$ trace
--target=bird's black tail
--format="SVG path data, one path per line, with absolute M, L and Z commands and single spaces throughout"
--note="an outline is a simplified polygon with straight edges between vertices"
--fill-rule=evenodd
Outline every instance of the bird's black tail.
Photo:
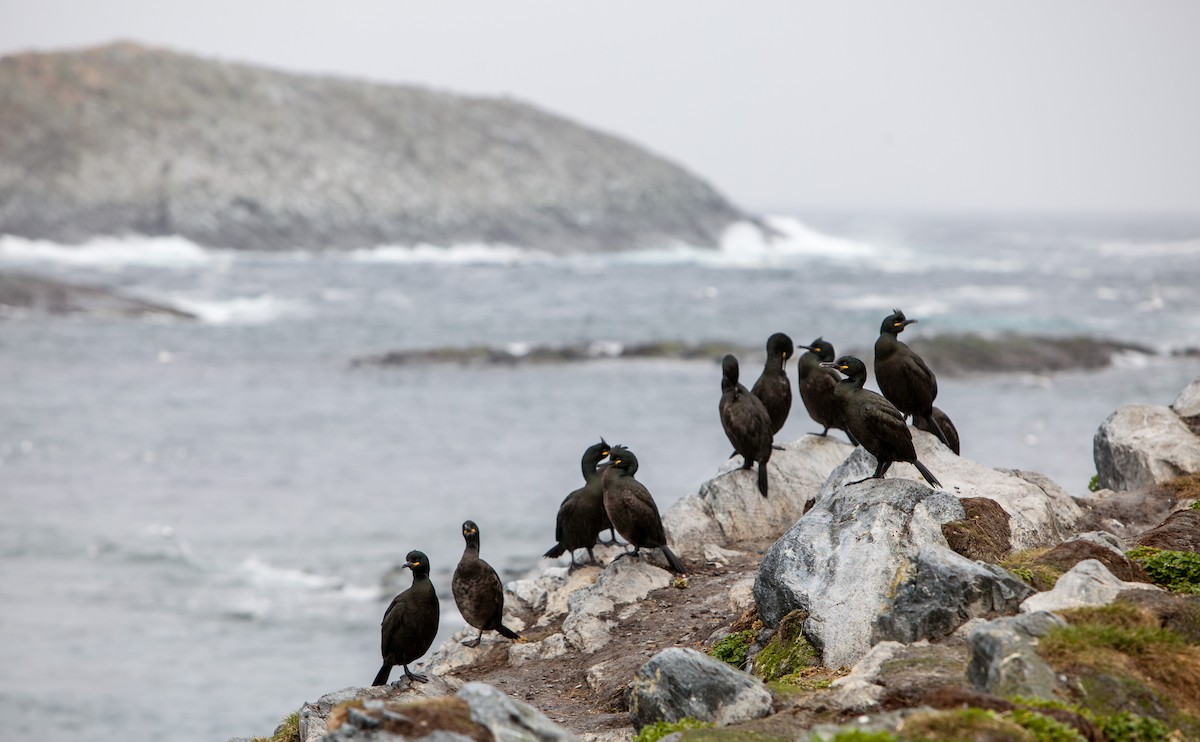
M 497 626 L 496 630 L 503 636 L 512 640 L 519 640 L 521 637 L 515 632 L 501 624 Z
M 668 546 L 664 545 L 660 548 L 664 556 L 667 560 L 672 570 L 679 574 L 686 574 L 686 570 L 680 559 L 672 552 Z
M 556 558 L 567 552 L 560 542 L 543 554 L 543 558 Z
M 941 484 L 928 468 L 923 465 L 919 460 L 914 460 L 912 463 L 918 470 L 929 484 L 934 487 L 941 488 Z
M 768 479 L 767 464 L 765 461 L 759 463 L 757 484 L 760 492 L 763 497 L 768 497 Z
M 935 416 L 931 415 L 924 418 L 927 422 L 931 430 L 940 441 L 948 448 L 954 450 L 948 438 L 944 432 Z M 914 414 L 914 425 L 916 421 L 916 417 Z
M 373 686 L 386 685 L 388 680 L 392 666 L 393 665 L 385 663 L 378 672 L 372 684 Z

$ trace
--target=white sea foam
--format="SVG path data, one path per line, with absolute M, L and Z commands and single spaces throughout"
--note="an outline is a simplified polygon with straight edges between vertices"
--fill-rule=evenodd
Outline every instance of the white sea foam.
M 553 258 L 548 253 L 504 244 L 486 244 L 480 243 L 464 244 L 442 247 L 425 243 L 412 246 L 389 245 L 350 251 L 347 255 L 349 259 L 356 262 L 381 263 L 484 264 L 510 265 L 546 261 Z
M 345 581 L 340 577 L 315 574 L 304 570 L 276 567 L 255 556 L 251 556 L 239 563 L 237 571 L 254 585 L 266 588 L 278 587 L 314 590 L 337 590 L 345 587 Z
M 33 240 L 11 235 L 0 235 L 0 260 L 15 263 L 53 263 L 91 267 L 118 267 L 124 265 L 141 265 L 188 268 L 203 264 L 230 261 L 234 255 L 233 251 L 208 249 L 181 237 L 174 236 L 162 237 L 98 237 L 78 245 L 66 245 L 44 240 Z
M 216 325 L 254 325 L 265 324 L 286 317 L 302 316 L 306 311 L 304 307 L 293 301 L 278 298 L 268 293 L 252 297 L 244 297 L 222 300 L 203 300 L 181 297 L 172 299 L 171 303 L 180 309 L 196 315 L 201 321 Z
M 1102 255 L 1128 257 L 1178 257 L 1196 255 L 1200 255 L 1200 239 L 1194 238 L 1189 239 L 1170 241 L 1149 241 L 1145 242 L 1123 241 L 1111 241 L 1100 243 L 1096 249 Z

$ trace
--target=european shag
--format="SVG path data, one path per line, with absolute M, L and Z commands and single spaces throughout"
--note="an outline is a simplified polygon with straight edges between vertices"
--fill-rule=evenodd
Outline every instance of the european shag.
M 875 347 L 875 357 L 874 364 L 877 382 L 883 395 L 905 416 L 923 417 L 932 420 L 932 433 L 949 447 L 948 439 L 932 417 L 933 402 L 937 395 L 937 382 L 934 374 L 920 356 L 898 338 L 898 334 L 909 324 L 916 323 L 917 319 L 907 319 L 901 310 L 895 308 L 892 314 L 883 320 Z
M 479 646 L 484 630 L 495 630 L 508 639 L 516 640 L 520 638 L 518 634 L 502 625 L 504 601 L 503 584 L 493 567 L 479 557 L 480 539 L 478 527 L 472 520 L 466 520 L 462 526 L 462 533 L 466 543 L 464 551 L 452 577 L 452 592 L 459 611 L 466 622 L 480 631 L 475 639 L 463 642 L 464 646 L 472 647 Z
M 871 478 L 882 478 L 893 462 L 899 461 L 913 464 L 931 486 L 941 487 L 941 483 L 917 458 L 910 431 L 901 412 L 883 396 L 864 388 L 867 377 L 866 367 L 860 359 L 852 356 L 844 356 L 832 363 L 822 363 L 824 367 L 836 369 L 847 377 L 838 384 L 835 392 L 849 430 L 858 440 L 861 446 L 877 459 L 875 474 L 850 484 L 856 484 Z
M 960 439 L 956 427 L 947 415 L 938 407 L 934 405 L 932 419 L 937 421 L 939 427 L 946 437 L 947 445 L 956 455 L 960 455 Z M 928 419 L 918 415 L 913 416 L 913 426 L 919 429 L 936 435 Z
M 814 421 L 823 426 L 822 432 L 815 434 L 824 437 L 831 428 L 844 430 L 853 445 L 858 445 L 857 440 L 849 432 L 842 417 L 840 406 L 834 395 L 834 390 L 842 378 L 833 368 L 822 368 L 820 364 L 824 362 L 833 362 L 836 357 L 834 347 L 819 337 L 806 346 L 799 346 L 807 350 L 799 359 L 799 392 L 804 405 L 809 415 Z
M 625 447 L 615 445 L 609 454 L 610 466 L 604 471 L 603 478 L 605 508 L 618 533 L 634 547 L 633 556 L 640 556 L 640 548 L 659 548 L 673 571 L 684 575 L 686 571 L 683 564 L 667 545 L 665 532 L 657 506 L 650 493 L 635 477 L 639 462 L 635 455 Z
M 784 333 L 774 333 L 768 339 L 766 345 L 767 357 L 763 371 L 751 390 L 752 394 L 762 402 L 770 416 L 772 434 L 777 434 L 783 427 L 787 419 L 792 403 L 792 392 L 786 369 L 787 362 L 792 356 L 795 350 L 792 339 Z
M 587 448 L 581 457 L 581 468 L 585 485 L 573 491 L 563 500 L 557 513 L 555 536 L 557 543 L 543 555 L 547 558 L 556 558 L 567 552 L 571 552 L 572 565 L 574 565 L 574 550 L 586 547 L 590 561 L 595 562 L 593 548 L 601 532 L 612 527 L 604 507 L 603 498 L 602 472 L 596 468 L 609 453 L 610 447 L 602 438 L 598 443 Z
M 392 667 L 396 665 L 402 666 L 406 677 L 411 681 L 427 682 L 428 678 L 423 674 L 411 672 L 407 665 L 422 656 L 432 644 L 438 629 L 440 613 L 437 595 L 429 576 L 430 568 L 428 559 L 422 551 L 413 550 L 407 554 L 404 566 L 413 571 L 413 584 L 395 597 L 384 614 L 381 629 L 381 650 L 383 663 L 372 685 L 386 685 Z
M 719 405 L 719 413 L 724 430 L 736 453 L 743 456 L 742 469 L 750 469 L 755 462 L 758 466 L 757 484 L 760 492 L 765 498 L 768 493 L 768 482 L 767 465 L 772 453 L 773 432 L 769 412 L 759 399 L 738 382 L 739 372 L 737 359 L 732 354 L 726 354 L 722 362 L 723 375 L 721 385 L 722 393 Z

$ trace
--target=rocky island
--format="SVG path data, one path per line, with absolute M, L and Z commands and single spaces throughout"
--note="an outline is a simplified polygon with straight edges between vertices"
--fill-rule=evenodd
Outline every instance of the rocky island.
M 1110 415 L 1095 436 L 1098 493 L 1075 499 L 1037 472 L 992 469 L 952 454 L 929 433 L 912 431 L 920 457 L 947 485 L 929 489 L 908 464 L 897 464 L 885 479 L 852 484 L 875 468 L 870 455 L 834 438 L 804 437 L 771 458 L 772 495 L 764 500 L 735 458 L 697 492 L 678 501 L 664 516 L 669 541 L 690 568 L 686 578 L 676 578 L 651 558 L 614 560 L 615 546 L 597 549 L 605 566 L 548 567 L 507 585 L 506 623 L 519 629 L 525 641 L 486 640 L 476 648 L 461 645 L 474 631 L 465 628 L 424 660 L 431 682 L 343 689 L 304 706 L 276 730 L 273 740 L 660 740 L 775 740 L 885 742 L 921 740 L 1108 741 L 1200 740 L 1200 439 L 1200 381 L 1197 377 L 1169 408 L 1133 404 Z
M 725 226 L 748 217 L 697 176 L 618 137 L 598 132 L 512 99 L 468 97 L 422 88 L 280 72 L 124 43 L 76 51 L 17 54 L 0 61 L 0 233 L 72 243 L 100 235 L 180 235 L 202 245 L 243 249 L 348 249 L 390 244 L 502 243 L 554 252 L 628 249 L 677 243 L 715 247 Z

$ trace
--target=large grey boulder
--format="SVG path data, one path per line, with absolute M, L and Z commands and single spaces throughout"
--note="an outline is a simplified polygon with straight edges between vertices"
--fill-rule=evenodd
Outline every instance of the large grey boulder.
M 761 543 L 775 539 L 793 525 L 803 513 L 806 505 L 815 499 L 817 490 L 835 468 L 841 464 L 853 449 L 850 445 L 831 436 L 823 437 L 808 435 L 774 452 L 768 465 L 770 496 L 765 498 L 757 491 L 754 473 L 740 470 L 742 458 L 737 455 L 722 466 L 716 477 L 704 483 L 696 494 L 685 496 L 670 507 L 663 517 L 668 539 L 674 550 L 682 556 L 702 557 L 706 545 L 732 545 Z
M 1039 639 L 1047 635 L 1054 627 L 1065 626 L 1066 622 L 1055 614 L 1044 612 L 1037 612 L 1019 616 L 999 618 L 977 627 L 968 634 L 967 641 L 971 656 L 967 672 L 968 679 L 976 690 L 1006 697 L 1018 696 L 1057 700 L 1055 693 L 1058 683 L 1054 670 L 1037 655 L 1035 648 Z
M 1095 559 L 1088 559 L 1078 563 L 1060 577 L 1053 589 L 1032 595 L 1022 602 L 1020 610 L 1026 613 L 1043 611 L 1052 612 L 1081 607 L 1106 605 L 1114 601 L 1122 591 L 1132 589 L 1162 590 L 1150 583 L 1122 581 L 1099 561 Z
M 630 700 L 630 714 L 634 727 L 639 730 L 645 725 L 659 721 L 673 722 L 688 717 L 723 725 L 746 721 L 764 716 L 772 710 L 772 696 L 756 678 L 695 650 L 683 648 L 671 648 L 658 653 L 635 673 Z
M 1009 525 L 1013 550 L 1019 550 L 1057 544 L 1074 533 L 1083 512 L 1068 493 L 1043 475 L 1031 472 L 993 469 L 966 458 L 954 454 L 931 434 L 910 427 L 919 460 L 942 482 L 945 490 L 961 498 L 975 497 L 991 499 L 998 503 L 1010 517 Z M 856 448 L 844 463 L 832 472 L 819 491 L 818 498 L 826 497 L 843 484 L 872 475 L 876 466 L 875 458 L 862 448 Z M 895 463 L 885 477 L 924 482 L 916 468 L 906 463 Z
M 1106 419 L 1095 434 L 1093 443 L 1094 457 L 1101 487 L 1119 491 L 1134 490 L 1161 484 L 1184 474 L 1200 472 L 1200 440 L 1171 408 L 1147 405 L 1129 405 L 1120 408 Z
M 941 531 L 941 524 L 963 518 L 964 510 L 956 496 L 907 479 L 884 479 L 824 491 L 812 509 L 769 549 L 760 565 L 754 592 L 761 618 L 772 626 L 793 609 L 802 609 L 810 615 L 804 626 L 805 637 L 822 653 L 824 664 L 833 667 L 855 664 L 875 644 L 887 640 L 907 642 L 943 637 L 971 618 L 995 612 L 1013 612 L 1033 588 L 996 566 L 967 559 L 949 549 Z

